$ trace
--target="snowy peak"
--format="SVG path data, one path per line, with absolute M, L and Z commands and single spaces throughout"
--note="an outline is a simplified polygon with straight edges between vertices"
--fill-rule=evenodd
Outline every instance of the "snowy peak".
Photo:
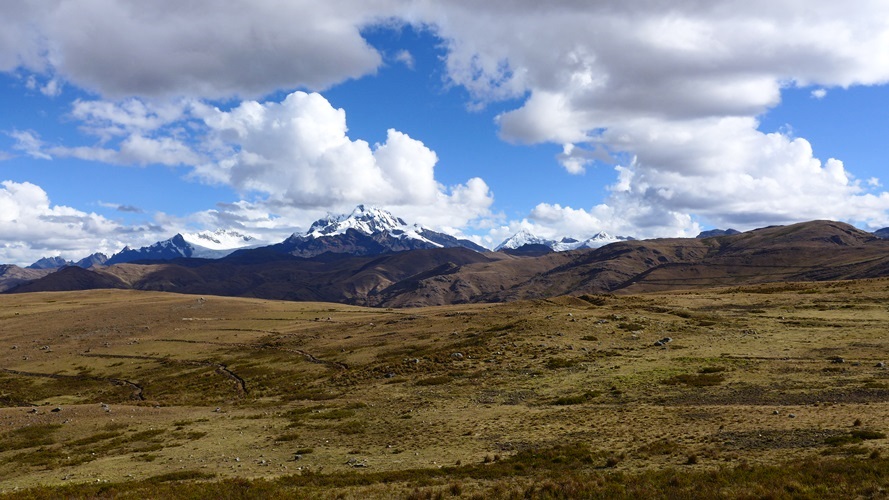
M 526 245 L 544 245 L 557 252 L 566 251 L 584 248 L 597 248 L 615 242 L 633 240 L 633 237 L 612 236 L 602 230 L 591 237 L 584 240 L 580 240 L 570 237 L 564 237 L 559 240 L 553 240 L 539 237 L 532 234 L 526 229 L 522 229 L 495 248 L 495 251 L 506 250 L 514 250 Z
M 203 231 L 195 233 L 181 233 L 182 238 L 188 243 L 192 245 L 201 247 L 212 250 L 232 250 L 252 246 L 256 244 L 255 238 L 251 236 L 242 234 L 235 231 L 219 229 L 215 231 Z
M 329 215 L 313 223 L 306 235 L 316 238 L 324 236 L 342 235 L 349 229 L 354 229 L 366 235 L 387 232 L 419 230 L 419 226 L 410 226 L 403 220 L 394 216 L 388 211 L 374 207 L 368 207 L 359 204 L 350 214 L 337 216 Z
M 128 246 L 108 259 L 106 264 L 110 265 L 143 260 L 170 260 L 178 258 L 197 258 L 216 259 L 224 257 L 238 249 L 256 246 L 254 238 L 234 231 L 219 230 L 215 231 L 204 231 L 196 233 L 180 233 L 167 240 L 157 242 L 151 245 L 135 249 Z
M 447 234 L 437 232 L 416 224 L 410 225 L 400 218 L 383 209 L 359 205 L 351 213 L 344 215 L 329 215 L 313 223 L 304 235 L 294 234 L 283 243 L 269 247 L 274 251 L 304 258 L 311 258 L 325 253 L 336 254 L 369 255 L 423 249 L 463 247 L 479 252 L 487 250 L 469 241 L 456 238 Z
M 554 240 L 550 240 L 536 236 L 526 229 L 523 229 L 518 232 L 509 238 L 508 238 L 495 248 L 495 251 L 506 250 L 514 250 L 526 245 L 543 245 L 552 248 L 556 242 Z

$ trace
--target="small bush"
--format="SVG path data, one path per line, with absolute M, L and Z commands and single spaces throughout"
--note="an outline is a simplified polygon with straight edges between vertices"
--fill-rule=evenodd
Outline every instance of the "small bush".
M 850 432 L 851 435 L 857 438 L 864 440 L 869 440 L 882 439 L 886 437 L 886 434 L 882 432 L 870 430 L 863 430 L 854 430 Z
M 191 470 L 186 470 L 184 471 L 178 471 L 155 476 L 148 479 L 148 481 L 160 483 L 163 482 L 180 481 L 202 479 L 211 479 L 215 477 L 215 474 Z
M 701 374 L 709 374 L 725 372 L 726 368 L 725 367 L 715 366 L 711 366 L 707 367 L 704 367 L 700 369 L 698 373 Z
M 546 363 L 546 367 L 549 369 L 554 369 L 567 368 L 575 366 L 579 361 L 575 359 L 557 358 L 549 358 Z
M 366 430 L 365 424 L 363 422 L 355 421 L 350 421 L 340 425 L 336 427 L 336 430 L 342 434 L 348 435 L 363 434 Z

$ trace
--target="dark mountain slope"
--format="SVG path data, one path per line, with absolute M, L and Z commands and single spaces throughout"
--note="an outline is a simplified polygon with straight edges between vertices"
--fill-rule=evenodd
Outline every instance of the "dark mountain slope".
M 376 306 L 420 306 L 470 302 L 501 301 L 596 293 L 628 293 L 788 281 L 835 280 L 889 276 L 889 241 L 838 222 L 816 221 L 787 226 L 766 228 L 739 234 L 697 239 L 666 239 L 620 242 L 595 249 L 522 256 L 499 252 L 482 254 L 466 248 L 440 248 L 361 256 L 326 253 L 310 258 L 300 258 L 267 249 L 238 252 L 227 259 L 146 265 L 123 264 L 90 270 L 68 268 L 18 288 L 14 291 L 68 290 L 131 287 L 136 289 L 307 301 L 324 301 Z

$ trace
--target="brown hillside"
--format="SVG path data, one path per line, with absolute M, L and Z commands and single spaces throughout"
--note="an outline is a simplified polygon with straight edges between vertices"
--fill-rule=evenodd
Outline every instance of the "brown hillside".
M 92 270 L 64 270 L 17 288 L 14 292 L 120 288 L 303 301 L 322 301 L 386 307 L 424 306 L 474 302 L 496 302 L 601 293 L 629 293 L 777 282 L 838 280 L 889 276 L 889 240 L 882 240 L 846 224 L 828 221 L 815 221 L 785 226 L 775 226 L 739 234 L 700 239 L 661 239 L 615 243 L 598 249 L 524 256 L 495 253 L 482 254 L 462 248 L 407 251 L 370 257 L 322 256 L 311 259 L 287 258 L 249 258 L 181 264 L 120 265 Z

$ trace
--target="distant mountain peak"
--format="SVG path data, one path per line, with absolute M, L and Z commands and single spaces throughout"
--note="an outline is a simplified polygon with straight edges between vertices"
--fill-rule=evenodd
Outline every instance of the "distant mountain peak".
M 182 237 L 186 242 L 213 250 L 231 250 L 246 247 L 255 244 L 256 240 L 253 236 L 243 234 L 232 230 L 218 229 L 214 231 L 207 230 L 194 233 L 181 233 Z
M 495 251 L 506 250 L 514 250 L 526 245 L 543 245 L 552 248 L 556 241 L 536 236 L 527 229 L 523 228 L 505 240 L 499 245 L 495 247 Z
M 557 252 L 586 248 L 597 248 L 615 242 L 633 240 L 633 237 L 613 236 L 603 231 L 598 232 L 591 237 L 584 240 L 579 240 L 572 237 L 564 237 L 558 240 L 542 238 L 533 234 L 527 229 L 523 228 L 496 247 L 494 251 L 507 250 L 514 250 L 527 245 L 544 245 Z
M 337 254 L 370 255 L 420 249 L 465 247 L 478 252 L 486 252 L 484 248 L 470 241 L 428 229 L 418 224 L 411 225 L 385 209 L 364 205 L 358 205 L 348 214 L 338 215 L 330 214 L 314 222 L 305 234 L 294 234 L 283 243 L 269 247 L 274 251 L 304 258 L 310 258 L 326 253 Z
M 396 217 L 386 210 L 375 207 L 370 207 L 363 205 L 358 205 L 350 214 L 338 215 L 329 214 L 325 217 L 314 222 L 305 235 L 315 238 L 345 233 L 349 229 L 354 229 L 365 234 L 370 235 L 387 231 L 391 232 L 398 231 L 416 230 L 421 228 L 417 225 L 409 226 L 403 219 Z

